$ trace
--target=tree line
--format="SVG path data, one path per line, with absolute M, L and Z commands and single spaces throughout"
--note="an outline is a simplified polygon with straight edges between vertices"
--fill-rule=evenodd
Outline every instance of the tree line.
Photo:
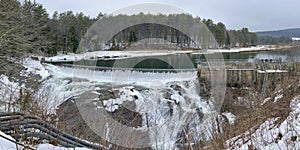
M 202 19 L 199 17 L 194 17 L 188 14 L 171 14 L 167 15 L 159 14 L 156 15 L 139 13 L 141 14 L 130 15 L 132 16 L 125 15 L 109 16 L 104 15 L 101 19 L 101 23 L 97 24 L 88 34 L 84 39 L 88 45 L 85 45 L 83 49 L 90 51 L 100 49 L 105 47 L 104 43 L 105 44 L 109 44 L 114 49 L 121 49 L 129 45 L 133 42 L 139 41 L 145 37 L 152 38 L 156 38 L 160 37 L 161 39 L 166 40 L 172 43 L 177 45 L 182 48 L 196 48 L 189 46 L 193 45 L 191 39 L 187 38 L 183 35 L 172 29 L 174 27 L 179 30 L 185 32 L 191 31 L 191 28 L 197 26 L 201 21 L 208 29 L 201 27 L 199 29 L 199 37 L 193 39 L 201 39 L 203 42 L 197 43 L 200 48 L 206 47 L 202 45 L 208 45 L 208 49 L 209 47 L 216 48 L 245 47 L 254 46 L 258 44 L 258 39 L 255 33 L 249 31 L 248 28 L 243 28 L 239 30 L 228 30 L 224 24 L 220 22 L 215 24 L 211 19 Z M 125 31 L 120 33 L 113 39 L 109 43 L 101 42 L 103 41 L 102 37 L 93 36 L 102 34 L 106 35 L 106 30 L 102 30 L 100 29 L 107 26 L 111 27 L 107 30 L 114 31 L 114 28 L 118 28 L 122 26 L 130 26 L 135 25 Z M 148 22 L 157 23 L 164 25 L 172 25 L 172 27 L 167 27 L 161 28 L 157 25 L 153 25 L 148 28 Z M 207 34 L 206 30 L 209 30 L 215 38 L 218 45 L 210 45 L 215 43 L 209 40 L 211 34 Z M 144 25 L 140 26 L 135 24 L 141 23 L 141 20 Z M 112 24 L 118 24 L 116 25 L 110 25 Z M 206 44 L 202 43 L 210 43 Z
M 249 31 L 247 27 L 246 29 L 245 27 L 239 30 L 227 30 L 225 25 L 222 23 L 221 22 L 215 23 L 210 19 L 203 19 L 202 22 L 206 24 L 206 25 L 214 35 L 218 43 L 221 48 L 228 47 L 226 48 L 235 47 L 245 47 L 254 46 L 258 44 L 258 38 L 256 34 L 252 32 Z
M 114 17 L 118 17 L 125 21 L 129 21 L 133 18 L 138 19 L 142 19 L 153 18 L 153 15 L 147 14 L 140 14 L 133 17 L 124 15 L 115 16 L 111 16 L 101 13 L 95 18 L 89 17 L 82 13 L 73 13 L 72 11 L 68 11 L 61 13 L 55 12 L 50 17 L 47 11 L 41 4 L 27 0 L 21 3 L 17 0 L 0 0 L 0 56 L 17 57 L 26 55 L 29 53 L 44 55 L 55 55 L 59 52 L 65 52 L 63 53 L 71 52 L 76 53 L 79 44 L 89 27 L 99 19 Z M 219 45 L 219 48 L 230 47 L 236 47 L 234 46 L 242 47 L 255 45 L 259 42 L 257 36 L 246 28 L 239 30 L 227 30 L 225 25 L 220 22 L 215 24 L 211 19 L 202 19 L 185 14 L 173 15 L 165 15 L 159 14 L 158 18 L 173 22 L 178 24 L 178 19 L 182 21 L 179 23 L 183 26 L 193 23 L 201 21 L 207 26 L 215 37 Z M 137 34 L 131 32 L 127 40 L 135 43 Z
M 177 48 L 196 48 L 191 46 L 195 44 L 195 40 L 200 40 L 196 43 L 199 44 L 197 47 L 205 47 L 203 43 L 205 42 L 209 44 L 214 42 L 210 41 L 212 35 L 210 34 L 208 29 L 200 22 L 199 18 L 186 14 L 171 14 L 167 15 L 159 14 L 155 15 L 151 14 L 138 13 L 140 14 L 129 15 L 118 15 L 114 16 L 110 15 L 109 16 L 105 15 L 101 17 L 101 21 L 96 23 L 87 33 L 83 38 L 81 47 L 79 49 L 80 52 L 89 51 L 111 48 L 115 50 L 118 49 L 124 49 L 128 48 L 131 44 L 137 45 L 139 42 L 139 46 L 143 45 L 142 49 L 146 47 L 150 44 L 155 44 L 155 47 L 161 44 L 161 48 L 166 46 L 170 48 L 175 46 Z M 155 42 L 152 40 L 154 39 L 158 40 Z M 188 38 L 193 36 L 196 38 Z M 122 32 L 118 30 L 123 29 Z
M 29 53 L 44 55 L 55 55 L 59 52 L 76 52 L 79 43 L 81 38 L 89 27 L 98 19 L 96 18 L 91 18 L 81 13 L 75 14 L 71 11 L 60 13 L 56 12 L 50 17 L 47 11 L 41 4 L 27 0 L 21 3 L 17 0 L 0 0 L 0 57 L 20 57 L 28 54 Z

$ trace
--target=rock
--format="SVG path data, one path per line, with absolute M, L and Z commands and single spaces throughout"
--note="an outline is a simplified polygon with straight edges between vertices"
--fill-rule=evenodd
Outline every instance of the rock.
M 297 140 L 297 136 L 293 136 L 292 135 L 291 140 L 295 142 Z
M 133 96 L 136 101 L 138 98 L 138 97 L 139 96 L 135 95 Z
M 203 111 L 202 113 L 202 108 L 197 108 L 196 110 L 198 114 L 199 120 L 202 122 L 204 115 Z
M 172 94 L 170 90 L 168 90 L 164 92 L 163 96 L 166 100 L 167 99 L 171 100 L 171 96 Z
M 170 87 L 174 89 L 174 90 L 179 92 L 183 90 L 182 89 L 181 86 L 177 85 L 171 85 Z
M 114 99 L 119 98 L 118 94 L 116 94 L 120 92 L 119 91 L 107 90 L 97 90 L 98 93 L 100 93 L 99 98 L 99 100 L 103 100 Z

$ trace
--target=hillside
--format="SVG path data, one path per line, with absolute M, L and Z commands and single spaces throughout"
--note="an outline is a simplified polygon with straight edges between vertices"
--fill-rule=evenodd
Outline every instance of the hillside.
M 300 37 L 300 28 L 294 28 L 290 29 L 287 29 L 274 31 L 270 31 L 256 32 L 257 36 L 266 36 L 279 37 L 283 36 L 288 37 Z

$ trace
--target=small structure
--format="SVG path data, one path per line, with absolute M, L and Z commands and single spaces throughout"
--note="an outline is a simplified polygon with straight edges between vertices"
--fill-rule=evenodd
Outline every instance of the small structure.
M 292 40 L 298 42 L 300 41 L 300 38 L 298 37 L 292 37 Z

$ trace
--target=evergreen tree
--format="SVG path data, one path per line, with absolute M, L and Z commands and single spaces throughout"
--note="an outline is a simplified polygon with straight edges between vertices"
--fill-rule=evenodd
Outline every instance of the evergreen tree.
M 30 44 L 30 48 L 28 50 L 29 52 L 34 53 L 41 53 L 48 52 L 48 51 L 52 46 L 53 42 L 51 38 L 50 28 L 48 26 L 48 14 L 41 4 L 38 4 L 29 0 L 25 0 L 23 5 L 22 8 L 22 21 L 25 27 L 24 31 L 26 36 L 27 37 Z
M 21 57 L 27 53 L 23 50 L 25 48 L 23 47 L 28 47 L 29 45 L 25 36 L 24 35 L 24 26 L 21 22 L 21 5 L 19 1 L 15 0 L 0 0 L 0 56 L 3 57 L 3 56 L 8 57 Z

